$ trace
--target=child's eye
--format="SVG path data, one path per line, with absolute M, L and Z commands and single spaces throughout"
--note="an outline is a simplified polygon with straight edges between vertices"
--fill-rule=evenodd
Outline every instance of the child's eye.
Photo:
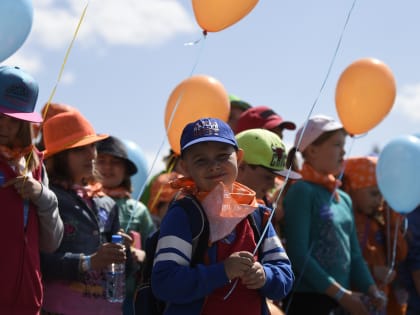
M 204 159 L 196 159 L 194 162 L 196 165 L 201 166 L 205 165 L 206 164 L 206 160 Z
M 220 162 L 223 162 L 228 160 L 230 156 L 230 154 L 226 154 L 219 156 L 218 159 Z

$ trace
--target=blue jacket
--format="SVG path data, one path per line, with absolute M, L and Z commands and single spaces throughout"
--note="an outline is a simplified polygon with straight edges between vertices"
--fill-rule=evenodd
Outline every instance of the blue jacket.
M 152 286 L 154 294 L 160 299 L 166 301 L 169 305 L 165 311 L 165 315 L 181 314 L 186 315 L 200 314 L 202 306 L 206 296 L 212 293 L 212 291 L 227 284 L 229 280 L 225 272 L 223 262 L 209 265 L 199 264 L 194 267 L 190 267 L 192 248 L 192 235 L 198 235 L 192 230 L 201 224 L 199 217 L 189 218 L 184 210 L 175 204 L 165 216 L 160 227 L 160 234 L 156 252 L 152 274 Z M 294 277 L 290 262 L 280 241 L 270 222 L 269 227 L 261 245 L 259 259 L 264 269 L 266 276 L 266 283 L 260 290 L 263 306 L 262 314 L 268 314 L 264 298 L 279 300 L 285 297 L 292 288 Z M 261 217 L 265 208 L 259 207 L 256 211 L 260 211 Z M 209 256 L 213 254 L 217 251 L 208 251 Z
M 74 192 L 70 190 L 64 190 L 53 185 L 51 188 L 57 196 L 60 215 L 63 221 L 65 228 L 64 236 L 59 248 L 52 254 L 41 254 L 41 265 L 44 278 L 51 280 L 66 280 L 77 281 L 82 279 L 82 275 L 79 270 L 81 254 L 90 255 L 96 252 L 101 244 L 106 242 L 110 242 L 112 235 L 117 233 L 120 227 L 118 215 L 118 207 L 112 198 L 106 196 L 93 198 L 94 207 L 91 210 L 80 197 Z

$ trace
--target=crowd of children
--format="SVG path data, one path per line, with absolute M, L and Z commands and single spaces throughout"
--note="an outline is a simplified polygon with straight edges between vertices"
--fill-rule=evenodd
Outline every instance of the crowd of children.
M 313 115 L 297 131 L 293 148 L 289 151 L 282 140 L 283 132 L 296 130 L 296 124 L 284 119 L 268 106 L 253 106 L 235 96 L 231 96 L 231 114 L 227 122 L 211 117 L 203 117 L 187 124 L 182 131 L 179 156 L 171 151 L 166 160 L 166 169 L 151 179 L 140 201 L 132 198 L 131 178 L 137 171 L 137 166 L 129 158 L 123 141 L 114 136 L 97 134 L 88 120 L 74 107 L 64 104 L 46 104 L 40 116 L 35 110 L 38 93 L 37 83 L 30 75 L 16 67 L 0 66 L 0 189 L 4 218 L 1 232 L 6 248 L 0 264 L 4 282 L 0 291 L 0 313 L 29 315 L 140 314 L 135 304 L 144 264 L 151 262 L 151 289 L 156 298 L 165 303 L 163 314 L 251 314 L 294 314 L 407 315 L 420 314 L 420 267 L 419 208 L 405 217 L 392 210 L 383 199 L 379 190 L 375 173 L 377 158 L 370 156 L 346 158 L 344 147 L 347 134 L 341 123 L 325 115 Z M 105 289 L 106 267 L 113 263 L 125 263 L 125 299 L 123 303 L 107 301 Z M 148 237 L 159 228 L 154 256 L 145 254 Z M 110 239 L 115 233 L 122 236 L 125 244 L 113 244 Z M 303 163 L 296 163 L 298 154 Z

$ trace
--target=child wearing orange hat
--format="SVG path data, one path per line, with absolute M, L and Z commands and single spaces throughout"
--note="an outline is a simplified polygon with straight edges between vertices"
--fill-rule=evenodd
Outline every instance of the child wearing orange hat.
M 47 161 L 46 165 L 50 176 L 51 188 L 57 196 L 60 214 L 65 226 L 63 239 L 58 249 L 52 254 L 42 254 L 41 261 L 44 280 L 44 300 L 43 309 L 46 313 L 83 315 L 94 314 L 122 314 L 122 303 L 111 303 L 105 299 L 105 268 L 112 263 L 124 263 L 126 259 L 126 251 L 123 245 L 111 243 L 112 234 L 121 234 L 118 213 L 118 206 L 112 198 L 104 194 L 101 187 L 96 178 L 95 159 L 97 154 L 96 143 L 109 135 L 97 135 L 92 126 L 79 111 L 70 111 L 55 115 L 46 121 L 43 127 L 43 131 L 45 147 L 44 154 Z M 128 235 L 122 235 L 128 240 Z
M 63 223 L 58 214 L 58 205 L 56 196 L 48 187 L 48 179 L 42 165 L 42 154 L 32 145 L 33 137 L 31 131 L 31 123 L 39 123 L 43 120 L 40 115 L 34 111 L 38 95 L 38 84 L 30 75 L 17 67 L 0 66 L 0 193 L 2 220 L 0 235 L 2 241 L 2 258 L 0 264 L 0 268 L 2 283 L 0 289 L 0 314 L 39 314 L 42 301 L 42 287 L 39 258 L 39 251 L 52 252 L 59 246 L 63 233 Z
M 383 290 L 387 296 L 388 300 L 386 314 L 399 315 L 405 314 L 405 304 L 397 300 L 393 287 L 397 274 L 395 268 L 405 257 L 407 253 L 407 245 L 402 232 L 398 227 L 398 221 L 401 225 L 401 215 L 391 210 L 388 206 L 383 207 L 384 204 L 382 196 L 379 190 L 376 178 L 376 171 L 377 157 L 365 156 L 367 157 L 354 157 L 347 159 L 345 163 L 344 180 L 344 190 L 349 194 L 352 199 L 357 232 L 360 245 L 363 255 L 379 288 Z M 395 237 L 396 227 L 397 229 L 397 240 Z

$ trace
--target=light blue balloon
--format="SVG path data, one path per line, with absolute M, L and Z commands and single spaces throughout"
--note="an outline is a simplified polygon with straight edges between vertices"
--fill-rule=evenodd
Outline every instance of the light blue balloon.
M 31 0 L 0 0 L 0 62 L 6 59 L 16 52 L 23 44 L 31 31 L 33 19 L 33 8 Z
M 140 147 L 134 142 L 130 140 L 122 140 L 126 148 L 127 153 L 130 160 L 137 166 L 138 172 L 131 177 L 131 179 L 133 190 L 131 194 L 134 199 L 139 199 L 146 182 L 148 175 L 149 170 L 147 160 L 145 155 Z
M 414 210 L 420 203 L 420 139 L 411 135 L 404 135 L 391 140 L 383 149 L 379 156 L 376 168 L 376 175 L 379 188 L 384 198 L 391 207 L 397 212 L 402 214 L 406 214 Z

